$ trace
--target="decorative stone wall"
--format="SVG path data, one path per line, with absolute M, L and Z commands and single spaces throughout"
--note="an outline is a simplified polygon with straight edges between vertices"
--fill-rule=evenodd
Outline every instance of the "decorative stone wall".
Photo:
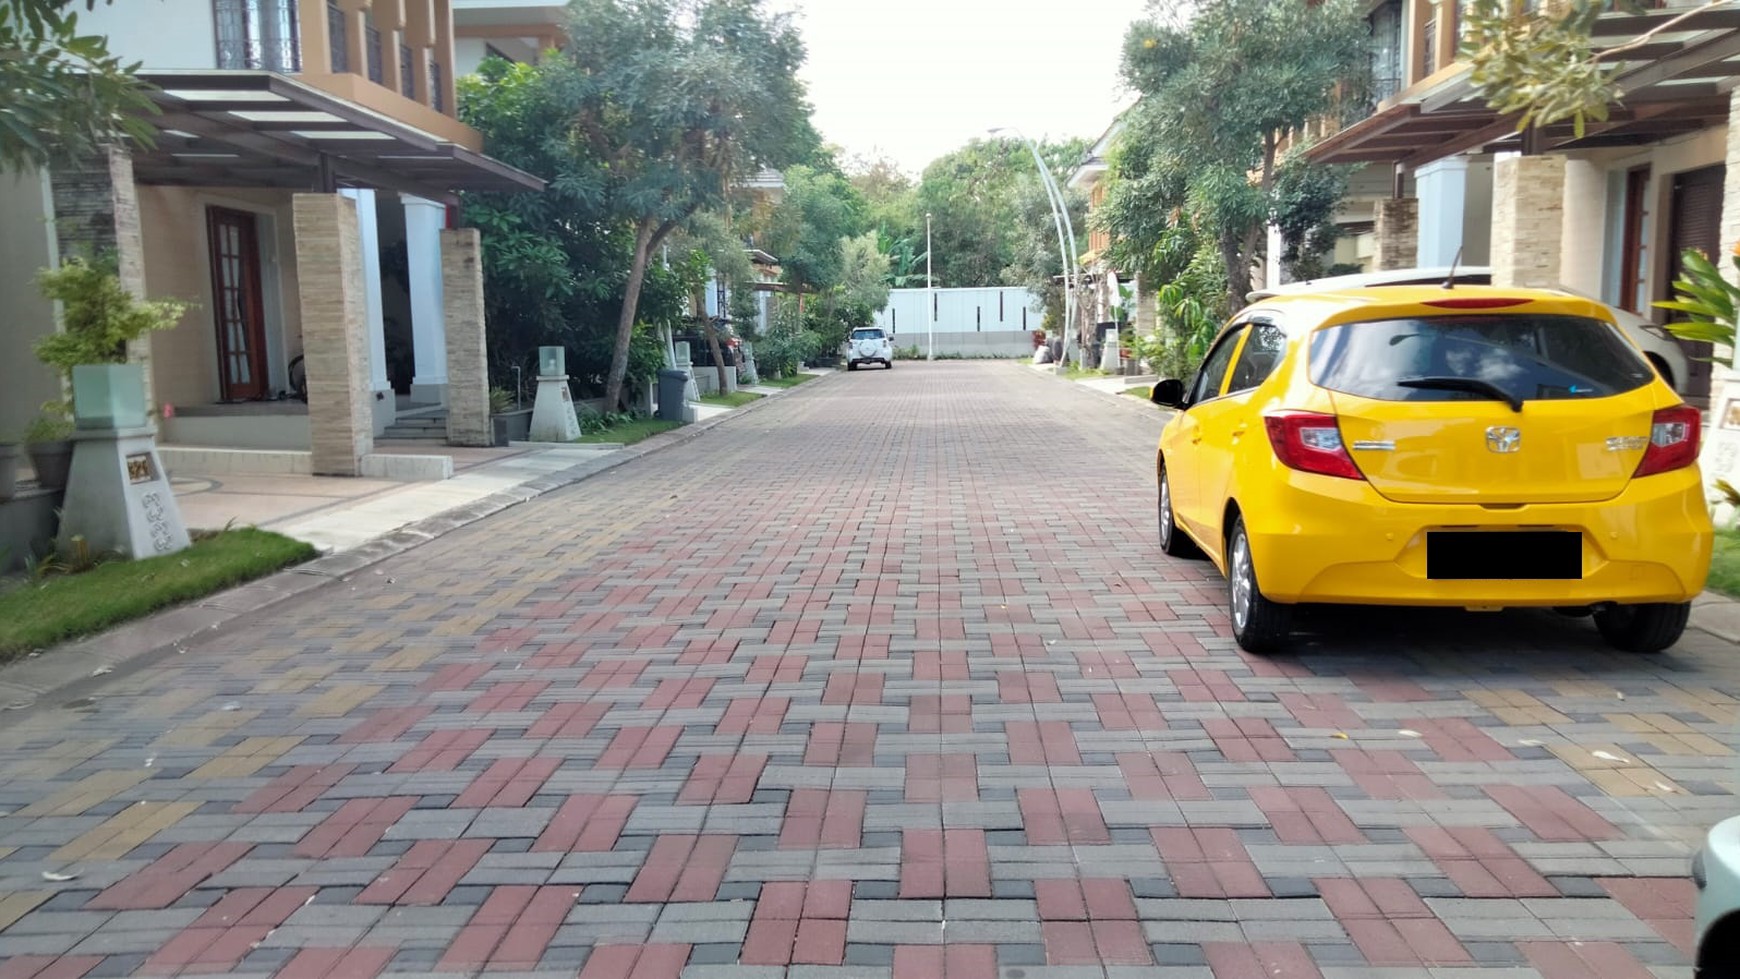
M 310 423 L 313 472 L 323 475 L 360 475 L 362 457 L 373 450 L 373 415 L 365 290 L 359 226 L 355 203 L 340 194 L 294 194 L 293 216 Z
M 483 283 L 479 237 L 477 229 L 442 230 L 440 245 L 447 368 L 448 444 L 463 446 L 487 446 L 493 443 L 488 399 L 489 389 L 485 331 Z
M 1386 198 L 1377 201 L 1375 211 L 1375 238 L 1374 271 L 1385 271 L 1412 268 L 1417 264 L 1418 240 L 1419 202 L 1417 198 Z
M 139 207 L 131 157 L 123 148 L 113 146 L 88 159 L 56 166 L 49 170 L 57 245 L 61 258 L 114 256 L 122 286 L 139 299 L 147 298 Z M 154 405 L 149 336 L 129 345 L 129 359 L 142 364 L 147 406 Z
M 1508 156 L 1495 161 L 1491 232 L 1491 266 L 1495 286 L 1558 287 L 1562 263 L 1566 158 L 1560 155 Z

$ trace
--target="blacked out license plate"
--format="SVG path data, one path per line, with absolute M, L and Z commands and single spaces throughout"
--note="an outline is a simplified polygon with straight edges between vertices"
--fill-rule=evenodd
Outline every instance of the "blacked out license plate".
M 1582 578 L 1582 534 L 1571 531 L 1436 531 L 1427 533 L 1427 575 L 1430 580 L 1576 580 Z

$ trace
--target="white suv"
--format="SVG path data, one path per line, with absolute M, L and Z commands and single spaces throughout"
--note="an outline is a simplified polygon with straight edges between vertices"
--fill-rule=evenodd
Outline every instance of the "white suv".
M 891 368 L 893 353 L 892 343 L 883 329 L 877 326 L 854 329 L 848 342 L 848 370 L 856 370 L 860 364 L 875 362 L 879 363 L 885 368 Z

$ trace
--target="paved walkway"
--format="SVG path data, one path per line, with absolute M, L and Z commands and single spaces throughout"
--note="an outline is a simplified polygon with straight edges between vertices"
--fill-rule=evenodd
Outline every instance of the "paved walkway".
M 849 977 L 1482 979 L 1688 977 L 1689 851 L 1705 827 L 1734 811 L 1731 742 L 1740 672 L 1729 644 L 1701 632 L 1660 658 L 1610 654 L 1586 623 L 1544 614 L 1321 612 L 1298 656 L 1248 659 L 1227 638 L 1220 582 L 1207 565 L 1163 559 L 1151 544 L 1154 413 L 1008 364 L 947 362 L 819 380 L 698 438 L 521 505 L 166 657 L 124 668 L 59 701 L 0 717 L 0 976 L 516 974 L 593 979 L 845 979 Z

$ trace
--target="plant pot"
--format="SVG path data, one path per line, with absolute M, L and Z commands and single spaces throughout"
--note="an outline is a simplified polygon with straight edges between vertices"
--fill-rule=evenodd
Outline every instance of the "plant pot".
M 505 447 L 512 441 L 526 441 L 529 437 L 531 419 L 533 412 L 530 408 L 492 414 L 491 419 L 494 444 L 498 447 Z
M 65 489 L 71 462 L 74 443 L 70 439 L 31 442 L 27 447 L 39 485 L 44 489 L 57 491 Z
M 22 448 L 18 444 L 0 443 L 0 502 L 11 499 L 15 494 L 19 461 L 22 455 Z

